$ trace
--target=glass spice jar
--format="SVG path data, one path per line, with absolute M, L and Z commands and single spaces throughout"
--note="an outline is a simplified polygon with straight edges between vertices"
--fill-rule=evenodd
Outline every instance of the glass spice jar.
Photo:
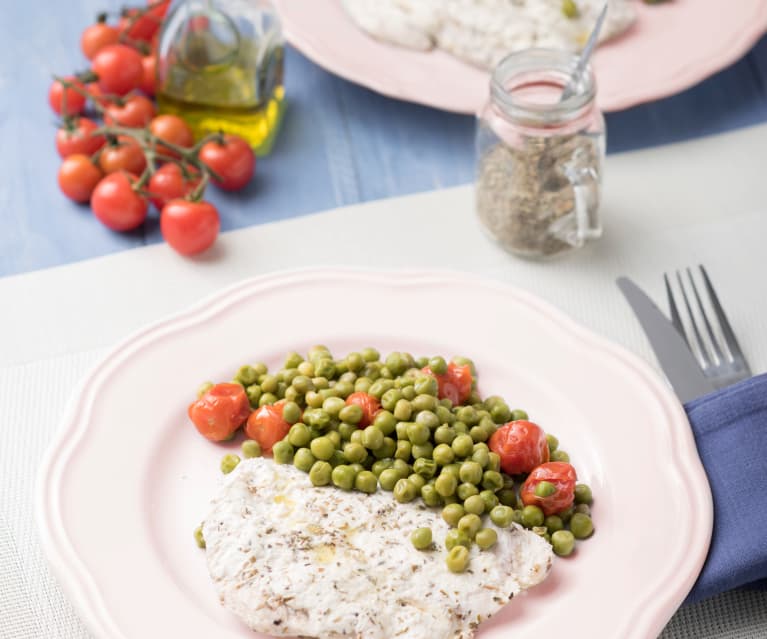
M 504 248 L 517 255 L 532 258 L 542 258 L 583 246 L 587 241 L 599 237 L 602 231 L 599 213 L 602 173 L 605 151 L 605 126 L 603 117 L 595 102 L 596 88 L 593 72 L 589 68 L 574 88 L 574 94 L 560 102 L 564 88 L 571 76 L 578 59 L 577 55 L 562 51 L 542 49 L 529 49 L 508 56 L 495 68 L 491 81 L 490 99 L 480 112 L 476 137 L 477 151 L 476 210 L 483 229 Z

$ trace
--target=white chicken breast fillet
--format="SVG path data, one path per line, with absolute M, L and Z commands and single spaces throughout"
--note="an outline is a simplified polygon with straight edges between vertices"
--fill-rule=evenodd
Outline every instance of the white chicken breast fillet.
M 456 575 L 447 570 L 444 540 L 449 528 L 438 511 L 417 502 L 399 505 L 390 493 L 380 491 L 371 495 L 328 487 L 312 487 L 307 474 L 289 465 L 278 465 L 268 458 L 245 459 L 226 479 L 203 525 L 208 567 L 222 604 L 254 630 L 271 635 L 313 637 L 324 639 L 347 637 L 370 639 L 466 639 L 473 637 L 480 623 L 499 611 L 514 595 L 543 581 L 550 570 L 553 555 L 550 544 L 537 535 L 519 527 L 497 528 L 498 544 L 487 552 L 472 546 L 469 571 Z M 431 550 L 417 551 L 410 541 L 410 533 L 418 527 L 431 527 L 434 542 Z M 488 519 L 485 525 L 496 528 Z

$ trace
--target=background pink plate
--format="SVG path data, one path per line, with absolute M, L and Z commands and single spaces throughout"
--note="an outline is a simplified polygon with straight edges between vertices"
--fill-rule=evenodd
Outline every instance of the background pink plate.
M 665 4 L 649 6 L 637 0 L 638 21 L 632 30 L 619 39 L 604 45 L 596 52 L 594 64 L 599 84 L 598 101 L 605 111 L 615 111 L 682 91 L 734 62 L 749 50 L 767 28 L 767 2 L 763 0 L 674 0 Z M 474 114 L 488 94 L 488 74 L 440 51 L 420 52 L 380 43 L 356 27 L 337 0 L 275 0 L 289 41 L 312 60 L 335 74 L 389 96 L 450 111 Z
M 384 273 L 326 270 L 274 274 L 241 283 L 185 312 L 140 332 L 115 349 L 83 383 L 39 472 L 37 513 L 44 549 L 61 583 L 95 636 L 101 639 L 146 639 L 156 637 L 240 639 L 256 636 L 220 607 L 208 578 L 203 554 L 191 538 L 220 482 L 219 461 L 226 447 L 206 442 L 187 421 L 186 409 L 202 380 L 229 380 L 240 364 L 260 360 L 277 367 L 288 350 L 306 351 L 313 343 L 325 343 L 339 355 L 372 344 L 382 351 L 407 350 L 417 354 L 466 354 L 476 361 L 482 394 L 499 393 L 559 437 L 585 481 L 593 487 L 596 534 L 568 560 L 557 560 L 548 581 L 512 602 L 480 630 L 483 638 L 513 636 L 517 639 L 537 639 L 555 628 L 597 628 L 600 639 L 654 639 L 691 588 L 707 553 L 712 523 L 711 495 L 683 409 L 665 385 L 639 358 L 582 328 L 554 308 L 527 293 L 500 284 L 450 273 Z

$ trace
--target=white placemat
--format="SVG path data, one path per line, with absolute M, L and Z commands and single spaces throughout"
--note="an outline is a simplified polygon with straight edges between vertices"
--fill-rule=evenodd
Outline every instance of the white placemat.
M 609 158 L 604 207 L 606 234 L 603 240 L 582 251 L 552 262 L 534 263 L 511 258 L 482 237 L 474 218 L 471 188 L 465 187 L 361 205 L 222 235 L 213 252 L 200 260 L 182 260 L 165 246 L 154 246 L 47 271 L 0 279 L 0 413 L 4 418 L 0 444 L 0 637 L 27 639 L 43 637 L 84 638 L 89 636 L 48 572 L 40 552 L 32 519 L 32 484 L 37 462 L 77 381 L 110 346 L 144 324 L 175 311 L 243 277 L 284 268 L 329 265 L 387 268 L 427 267 L 466 270 L 522 286 L 551 301 L 591 328 L 654 361 L 642 332 L 614 286 L 615 276 L 627 273 L 660 301 L 662 297 L 662 271 L 703 262 L 707 266 L 755 373 L 767 370 L 767 298 L 761 278 L 766 263 L 762 240 L 767 236 L 767 213 L 762 208 L 767 188 L 760 166 L 767 143 L 767 126 L 718 137 Z M 733 593 L 679 612 L 664 634 L 664 639 L 744 638 L 767 637 L 767 596 L 761 593 Z

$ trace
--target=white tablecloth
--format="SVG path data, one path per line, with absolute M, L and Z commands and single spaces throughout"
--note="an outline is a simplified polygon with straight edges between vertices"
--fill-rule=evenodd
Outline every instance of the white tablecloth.
M 0 280 L 0 485 L 0 635 L 1 639 L 82 638 L 90 637 L 48 571 L 39 547 L 32 515 L 33 480 L 37 464 L 75 383 L 111 345 L 136 329 L 244 277 L 296 266 L 337 265 L 384 268 L 445 268 L 471 271 L 527 288 L 568 312 L 582 323 L 655 362 L 644 335 L 614 285 L 615 276 L 627 273 L 660 301 L 663 295 L 662 271 L 705 263 L 755 372 L 767 371 L 767 288 L 764 284 L 767 182 L 763 174 L 767 125 L 708 139 L 608 158 L 604 206 L 605 238 L 586 249 L 551 262 L 537 263 L 513 259 L 483 238 L 474 219 L 470 186 L 360 205 L 223 235 L 212 252 L 199 260 L 182 259 L 165 246 L 154 246 L 58 268 Z M 750 638 L 767 637 L 767 594 L 738 591 L 680 611 L 664 633 L 664 639 Z M 253 202 L 254 222 L 258 215 L 258 199 Z

